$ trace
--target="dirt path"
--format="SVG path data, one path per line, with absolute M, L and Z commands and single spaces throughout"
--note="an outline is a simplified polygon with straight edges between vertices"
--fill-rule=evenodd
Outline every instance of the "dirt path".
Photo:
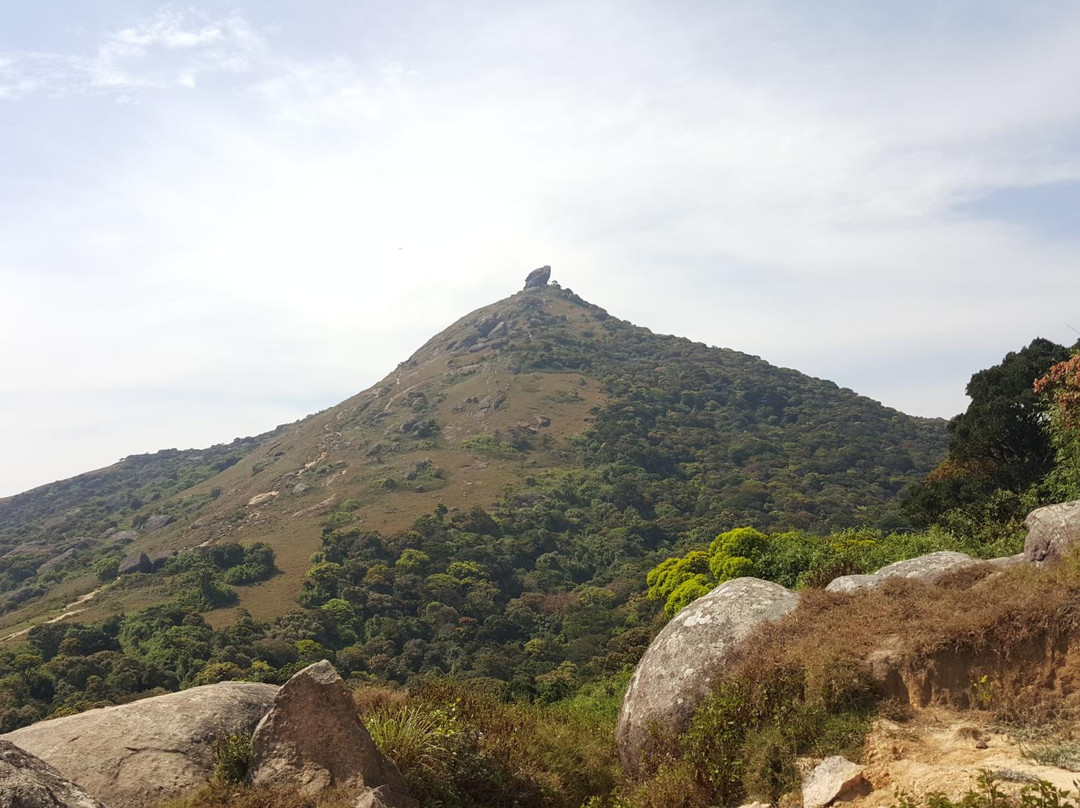
M 64 607 L 61 613 L 40 623 L 41 624 L 54 624 L 62 621 L 67 618 L 87 610 L 84 608 L 76 608 L 91 600 L 108 586 L 104 585 L 92 591 L 81 596 Z M 7 642 L 28 633 L 34 625 L 16 632 L 14 632 L 0 639 L 0 643 Z
M 935 710 L 919 711 L 912 720 L 900 723 L 879 719 L 867 741 L 864 753 L 865 774 L 874 786 L 874 792 L 851 803 L 856 808 L 883 808 L 895 804 L 895 792 L 899 790 L 920 796 L 932 792 L 942 792 L 955 801 L 975 786 L 980 771 L 989 770 L 997 774 L 1000 786 L 1007 791 L 1017 790 L 1026 780 L 1037 778 L 1049 781 L 1059 788 L 1072 789 L 1077 772 L 1039 764 L 1024 756 L 1019 743 L 989 721 L 989 714 L 971 711 L 959 713 Z

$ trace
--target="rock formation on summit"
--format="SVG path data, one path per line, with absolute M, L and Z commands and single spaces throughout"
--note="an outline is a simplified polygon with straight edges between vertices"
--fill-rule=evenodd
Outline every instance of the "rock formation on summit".
M 538 288 L 546 286 L 551 274 L 551 267 L 546 265 L 532 271 L 527 277 L 524 289 L 534 288 Z

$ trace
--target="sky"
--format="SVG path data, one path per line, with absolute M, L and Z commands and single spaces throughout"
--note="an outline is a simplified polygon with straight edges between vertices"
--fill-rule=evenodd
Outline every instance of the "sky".
M 667 0 L 478 1 L 244 0 L 167 5 L 136 0 L 49 0 L 0 8 L 0 497 L 160 448 L 202 447 L 261 432 L 330 406 L 376 382 L 435 333 L 467 312 L 518 291 L 531 268 L 550 263 L 555 280 L 611 313 L 648 328 L 742 351 L 830 380 L 913 415 L 949 417 L 965 409 L 967 378 L 1039 336 L 1070 345 L 1080 336 L 1080 9 L 1076 2 Z

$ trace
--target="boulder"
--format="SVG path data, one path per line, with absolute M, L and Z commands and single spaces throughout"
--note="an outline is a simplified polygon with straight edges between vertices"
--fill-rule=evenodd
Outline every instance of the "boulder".
M 725 582 L 678 613 L 654 639 L 634 671 L 622 703 L 616 731 L 616 738 L 621 761 L 628 770 L 635 771 L 639 768 L 642 753 L 648 748 L 652 725 L 664 733 L 676 733 L 685 729 L 700 701 L 710 693 L 712 686 L 724 669 L 736 659 L 740 645 L 755 627 L 767 621 L 777 620 L 797 606 L 800 596 L 778 584 L 752 578 L 740 578 Z
M 119 543 L 130 543 L 139 537 L 139 532 L 135 530 L 124 530 L 112 534 L 108 537 L 112 540 Z
M 118 568 L 118 574 L 122 575 L 136 573 L 150 573 L 153 568 L 152 563 L 147 555 L 142 552 L 133 552 L 126 557 L 120 564 Z
M 271 491 L 259 494 L 251 498 L 247 503 L 249 507 L 257 506 L 267 503 L 276 499 L 279 495 L 279 491 Z
M 1040 564 L 1061 560 L 1071 547 L 1080 542 L 1080 500 L 1037 508 L 1028 515 L 1025 522 L 1029 532 L 1025 542 L 1024 554 L 1030 562 Z
M 826 591 L 841 592 L 848 592 L 863 588 L 873 587 L 880 581 L 874 574 L 855 574 L 851 575 L 842 576 L 832 580 L 826 587 Z
M 41 722 L 0 736 L 40 758 L 112 808 L 149 808 L 166 800 L 179 798 L 203 786 L 212 776 L 215 763 L 211 746 L 215 738 L 236 734 L 249 735 L 270 707 L 279 688 L 263 684 L 224 682 Z
M 963 553 L 952 551 L 939 551 L 915 558 L 892 563 L 869 575 L 852 575 L 836 578 L 825 587 L 827 591 L 846 592 L 878 585 L 881 581 L 891 578 L 901 578 L 931 581 L 948 572 L 981 563 L 979 561 Z
M 165 514 L 157 514 L 149 517 L 143 525 L 143 529 L 147 532 L 153 532 L 162 528 L 170 524 L 176 520 L 173 516 Z
M 396 766 L 379 751 L 359 717 L 349 689 L 330 663 L 324 660 L 297 672 L 279 691 L 270 710 L 256 728 L 252 741 L 252 756 L 249 777 L 254 785 L 279 783 L 297 785 L 306 793 L 313 794 L 330 787 L 361 791 L 362 797 L 371 797 L 370 805 L 391 808 L 413 808 L 417 804 L 408 794 L 408 788 Z
M 551 267 L 546 265 L 528 273 L 524 289 L 535 288 L 546 286 L 551 274 Z
M 0 808 L 105 808 L 102 804 L 79 786 L 63 776 L 54 768 L 9 741 L 0 740 Z
M 802 788 L 803 808 L 823 808 L 837 800 L 855 796 L 866 792 L 868 784 L 864 777 L 863 768 L 839 756 L 835 756 L 826 759 L 813 770 L 804 782 Z

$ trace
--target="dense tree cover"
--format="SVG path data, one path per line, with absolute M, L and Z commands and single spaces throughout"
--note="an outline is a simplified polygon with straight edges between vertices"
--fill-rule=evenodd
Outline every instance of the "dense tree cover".
M 1046 486 L 1045 482 L 1056 465 L 1060 470 L 1067 465 L 1056 453 L 1052 424 L 1057 423 L 1060 443 L 1062 419 L 1052 419 L 1056 401 L 1048 394 L 1052 388 L 1062 392 L 1069 387 L 1067 372 L 1057 383 L 1048 381 L 1036 391 L 1036 383 L 1054 367 L 1065 367 L 1072 351 L 1080 350 L 1080 343 L 1070 349 L 1039 337 L 1020 350 L 1008 353 L 1000 364 L 973 374 L 966 390 L 972 401 L 966 411 L 950 420 L 948 455 L 926 479 L 908 490 L 902 507 L 916 526 L 942 525 L 955 533 L 972 538 L 1000 536 L 1016 531 L 1025 515 L 1038 505 L 1080 495 L 1080 486 Z
M 896 508 L 896 494 L 927 472 L 943 456 L 945 438 L 939 420 L 913 418 L 823 380 L 771 365 L 755 356 L 651 332 L 615 318 L 566 291 L 561 293 L 596 319 L 597 327 L 577 335 L 535 303 L 526 309 L 529 325 L 527 339 L 512 340 L 505 348 L 521 370 L 579 370 L 602 381 L 610 398 L 597 410 L 594 426 L 572 444 L 575 460 L 588 469 L 598 469 L 619 488 L 638 497 L 631 504 L 647 519 L 658 509 L 723 530 L 750 524 L 762 529 L 827 529 L 861 525 L 888 527 L 905 521 Z

